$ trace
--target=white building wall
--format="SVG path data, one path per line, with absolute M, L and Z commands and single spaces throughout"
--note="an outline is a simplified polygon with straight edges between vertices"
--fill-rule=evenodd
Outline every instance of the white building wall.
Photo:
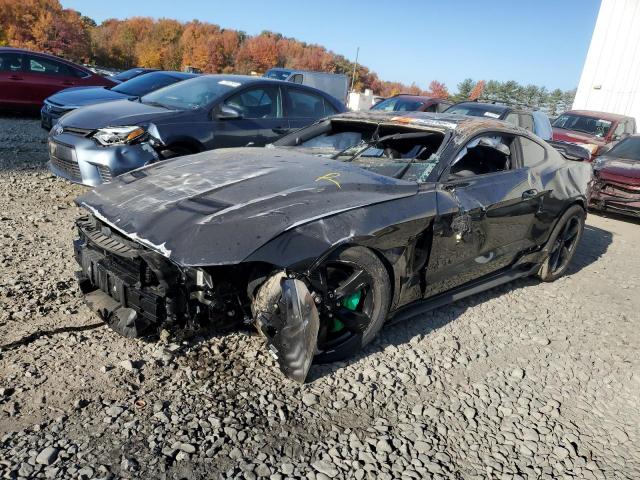
M 599 13 L 572 109 L 586 109 L 635 116 L 637 124 L 640 124 L 640 0 L 602 0 Z

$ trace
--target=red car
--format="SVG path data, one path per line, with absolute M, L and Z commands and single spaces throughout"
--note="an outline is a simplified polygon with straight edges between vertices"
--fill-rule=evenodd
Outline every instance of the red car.
M 579 144 L 591 152 L 592 156 L 597 156 L 604 146 L 636 133 L 636 123 L 633 117 L 603 112 L 580 110 L 571 110 L 562 114 L 552 123 L 553 131 L 553 140 L 575 143 Z
M 13 48 L 0 48 L 0 108 L 21 109 L 35 110 L 41 107 L 44 99 L 59 91 L 70 87 L 83 86 L 113 86 L 117 83 L 94 73 L 88 69 L 52 55 Z
M 640 217 L 640 136 L 634 135 L 625 138 L 608 151 L 604 151 L 601 156 L 596 159 L 593 166 L 594 183 L 590 200 L 590 207 L 605 211 L 610 211 L 631 216 Z

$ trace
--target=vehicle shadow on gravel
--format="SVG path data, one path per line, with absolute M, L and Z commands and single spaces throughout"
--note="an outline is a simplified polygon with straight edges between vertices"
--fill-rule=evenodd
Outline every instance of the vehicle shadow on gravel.
M 104 322 L 99 322 L 87 325 L 68 327 L 63 327 L 52 330 L 42 331 L 38 331 L 33 333 L 13 342 L 4 345 L 0 345 L 0 351 L 4 352 L 15 349 L 19 347 L 28 345 L 33 342 L 43 337 L 51 337 L 58 334 L 64 333 L 85 331 L 105 326 Z
M 425 336 L 454 321 L 466 311 L 492 299 L 499 297 L 513 290 L 538 285 L 540 280 L 531 277 L 517 280 L 481 293 L 471 296 L 448 305 L 423 314 L 419 314 L 406 320 L 385 326 L 376 340 L 370 345 L 352 357 L 341 362 L 313 366 L 306 382 L 312 382 L 341 369 L 366 357 L 384 350 L 388 347 L 401 345 L 409 342 L 417 336 Z M 613 238 L 611 232 L 590 225 L 586 225 L 579 247 L 565 275 L 574 275 L 596 261 L 606 253 Z

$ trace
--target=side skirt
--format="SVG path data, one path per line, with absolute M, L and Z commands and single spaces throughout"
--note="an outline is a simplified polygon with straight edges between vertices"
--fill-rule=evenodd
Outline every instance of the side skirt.
M 514 280 L 532 275 L 541 267 L 537 264 L 532 267 L 525 269 L 514 269 L 487 277 L 464 285 L 425 300 L 420 300 L 402 307 L 393 312 L 386 324 L 389 325 L 395 324 L 421 314 L 454 302 L 459 300 L 510 282 Z

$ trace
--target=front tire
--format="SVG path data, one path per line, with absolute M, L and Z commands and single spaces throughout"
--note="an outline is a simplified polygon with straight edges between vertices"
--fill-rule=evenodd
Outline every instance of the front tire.
M 539 279 L 545 282 L 551 282 L 562 276 L 566 271 L 574 255 L 583 233 L 586 214 L 585 210 L 579 205 L 573 205 L 562 215 L 556 226 L 550 236 L 548 243 L 550 247 L 548 256 L 542 264 L 537 275 Z
M 358 246 L 341 250 L 332 254 L 313 271 L 309 278 L 310 290 L 323 299 L 317 306 L 320 319 L 320 326 L 314 363 L 326 363 L 338 361 L 351 356 L 373 340 L 386 320 L 391 302 L 391 288 L 386 268 L 374 252 L 367 248 Z M 282 309 L 278 308 L 281 298 L 280 282 L 283 277 L 283 273 L 277 273 L 269 278 L 256 290 L 252 306 L 254 318 L 259 320 L 260 325 L 281 325 L 283 319 L 276 321 L 273 316 L 282 314 Z M 263 333 L 269 335 L 268 329 Z

